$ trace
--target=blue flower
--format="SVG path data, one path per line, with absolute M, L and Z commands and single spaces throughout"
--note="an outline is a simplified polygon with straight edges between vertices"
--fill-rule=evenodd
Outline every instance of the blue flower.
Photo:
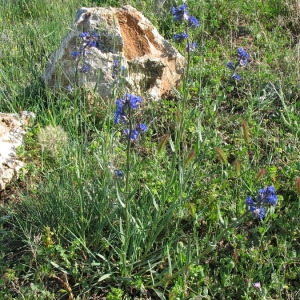
M 277 204 L 278 200 L 275 189 L 273 186 L 268 186 L 268 187 L 260 189 L 258 193 L 257 200 L 257 202 L 262 203 L 267 205 L 271 205 L 274 206 Z
M 115 176 L 119 178 L 123 177 L 123 172 L 120 170 L 115 170 Z
M 140 133 L 137 129 L 134 129 L 131 134 L 131 137 L 129 138 L 133 141 L 136 141 L 137 140 Z
M 114 60 L 113 61 L 112 67 L 115 68 L 119 68 L 120 64 L 120 60 L 116 59 Z
M 253 200 L 249 195 L 246 199 L 246 204 L 249 208 L 249 211 L 253 212 L 252 213 L 253 217 L 261 219 L 263 219 L 265 215 L 265 209 L 263 205 L 272 205 L 272 206 L 276 205 L 276 204 L 278 200 L 275 189 L 273 186 L 267 186 L 269 187 L 259 189 L 258 194 L 255 200 Z M 257 205 L 260 205 L 260 208 L 257 208 Z
M 127 120 L 127 117 L 125 111 L 125 106 L 126 104 L 129 105 L 130 109 L 137 109 L 142 101 L 142 98 L 129 93 L 126 93 L 124 100 L 123 98 L 121 98 L 116 100 L 116 109 L 114 122 L 117 123 L 122 123 Z
M 238 60 L 236 64 L 233 64 L 231 61 L 226 64 L 227 68 L 228 68 L 234 71 L 232 78 L 236 80 L 240 80 L 242 79 L 241 76 L 236 73 L 235 74 L 235 70 L 239 67 L 237 66 L 246 66 L 250 57 L 250 56 L 243 48 L 239 47 L 238 49 L 237 47 Z
M 84 44 L 84 48 L 87 47 L 96 47 L 97 43 L 98 39 L 99 41 L 99 37 L 98 33 L 92 32 L 83 32 L 79 34 L 79 38 L 80 36 L 84 42 L 85 40 L 86 44 Z
M 240 48 L 237 49 L 237 53 L 238 53 L 240 59 L 246 60 L 250 58 L 250 56 L 244 49 L 240 47 Z
M 278 200 L 277 196 L 275 195 L 270 195 L 266 198 L 267 204 L 274 206 L 277 204 Z
M 267 186 L 266 191 L 267 193 L 271 194 L 275 194 L 276 192 L 275 188 L 272 186 Z
M 183 4 L 177 7 L 173 7 L 171 10 L 172 15 L 174 16 L 174 20 L 179 22 L 183 20 L 184 19 L 188 19 L 188 15 L 187 4 Z
M 95 32 L 92 32 L 91 35 L 94 39 L 98 40 L 99 38 L 99 34 Z
M 123 134 L 126 136 L 128 136 L 130 132 L 131 131 L 127 128 L 128 129 L 123 130 Z
M 78 70 L 83 73 L 88 73 L 90 69 L 91 68 L 87 65 L 83 65 L 81 69 Z
M 88 41 L 87 42 L 87 46 L 90 47 L 96 47 L 96 41 L 94 40 L 90 40 Z
M 131 109 L 135 109 L 139 107 L 140 103 L 143 101 L 141 97 L 133 95 L 134 94 L 126 93 L 126 97 L 125 97 L 127 102 L 129 103 Z
M 254 206 L 255 204 L 251 196 L 248 196 L 246 199 L 246 204 L 249 206 Z
M 186 32 L 182 32 L 184 33 L 176 34 L 174 36 L 175 41 L 180 42 L 184 40 L 184 39 L 188 39 L 188 34 Z
M 116 102 L 116 106 L 118 111 L 123 111 L 123 110 L 125 103 L 124 99 L 120 98 L 121 99 L 117 99 Z
M 235 73 L 232 75 L 232 76 L 233 79 L 237 80 L 241 80 L 242 78 L 239 74 Z
M 241 66 L 243 66 L 247 65 L 248 61 L 245 59 L 240 59 L 240 62 L 239 62 Z
M 138 139 L 139 133 L 135 128 L 134 131 L 133 129 L 130 136 L 130 140 L 132 141 L 136 141 Z M 124 131 L 123 129 L 123 133 L 128 139 L 130 131 L 129 129 L 125 129 Z
M 250 57 L 250 56 L 244 49 L 240 47 L 240 48 L 237 49 L 237 52 L 239 56 L 239 61 L 241 66 L 245 66 L 247 64 L 248 60 Z
M 254 218 L 259 218 L 261 221 L 265 216 L 265 209 L 262 205 L 260 208 L 256 208 L 256 206 L 252 206 L 248 209 L 251 211 Z
M 126 118 L 127 117 L 123 114 L 121 113 L 117 113 L 116 111 L 114 122 L 118 124 L 119 123 L 123 123 L 123 122 Z
M 89 38 L 90 36 L 90 32 L 83 32 L 79 34 L 79 37 L 83 38 L 86 39 L 84 38 Z
M 191 42 L 193 43 L 187 43 L 186 50 L 186 51 L 190 52 L 194 52 L 196 50 L 197 46 L 198 46 L 196 42 Z
M 136 141 L 138 138 L 140 134 L 140 133 L 145 132 L 149 129 L 148 128 L 147 125 L 146 125 L 142 123 L 140 124 L 138 124 L 132 131 L 130 136 L 130 140 L 132 141 Z M 125 129 L 123 132 L 124 135 L 128 138 L 130 131 L 129 129 Z
M 137 131 L 142 132 L 146 132 L 148 129 L 147 125 L 142 123 L 140 124 L 136 127 L 136 129 Z
M 142 101 L 142 98 L 129 93 L 126 93 L 125 97 L 116 100 L 116 105 L 115 120 L 114 118 L 115 123 L 124 123 L 129 120 L 127 114 L 128 112 L 130 116 L 130 109 L 137 109 Z M 132 141 L 136 141 L 141 133 L 147 131 L 148 129 L 147 125 L 140 123 L 133 130 L 132 128 L 123 130 L 123 134 L 129 139 Z
M 194 29 L 199 26 L 200 26 L 200 22 L 199 21 L 196 17 L 192 16 L 189 16 L 188 21 L 188 26 L 193 29 Z
M 123 123 L 126 119 L 126 115 L 124 111 L 125 103 L 124 99 L 117 99 L 116 102 L 116 109 L 114 122 L 117 123 Z
M 230 63 L 229 61 L 226 65 L 226 67 L 232 70 L 236 70 L 234 69 L 236 68 L 234 64 L 230 61 Z
M 74 52 L 71 52 L 72 57 L 75 59 L 79 57 L 80 56 L 80 52 L 76 51 L 72 51 Z

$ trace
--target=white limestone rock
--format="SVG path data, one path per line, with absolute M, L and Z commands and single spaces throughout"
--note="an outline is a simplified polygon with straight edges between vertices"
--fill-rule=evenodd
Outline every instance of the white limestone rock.
M 124 69 L 123 78 L 127 91 L 153 100 L 157 100 L 177 87 L 182 79 L 186 60 L 170 43 L 161 36 L 149 20 L 133 7 L 127 5 L 121 8 L 104 8 L 100 7 L 79 9 L 75 17 L 75 22 L 57 50 L 51 55 L 47 69 L 43 77 L 45 84 L 55 90 L 64 89 L 68 86 L 74 86 L 76 81 L 80 87 L 89 88 L 96 91 L 102 98 L 110 98 L 114 89 L 118 86 L 119 82 L 113 75 L 113 62 L 118 59 Z M 74 60 L 71 53 L 79 50 L 82 42 L 78 35 L 83 32 L 95 32 L 100 35 L 96 47 L 89 48 L 89 53 L 79 60 Z M 75 72 L 84 65 L 89 65 L 89 73 Z
M 25 133 L 26 135 L 25 127 L 34 116 L 34 113 L 23 111 L 18 114 L 0 113 L 0 191 L 4 190 L 7 184 L 10 183 L 13 178 L 18 176 L 21 168 L 24 167 L 24 163 L 17 159 L 16 155 L 17 147 L 21 146 L 24 142 L 23 140 Z

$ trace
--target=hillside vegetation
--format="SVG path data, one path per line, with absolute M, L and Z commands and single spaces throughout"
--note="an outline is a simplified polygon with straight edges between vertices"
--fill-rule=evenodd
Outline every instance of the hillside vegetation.
M 0 194 L 0 299 L 6 299 L 220 299 L 300 299 L 300 142 L 300 4 L 298 0 L 190 0 L 186 2 L 189 16 L 196 17 L 187 21 L 180 14 L 183 2 L 163 0 L 138 1 L 96 0 L 13 0 L 0 2 L 0 112 L 15 113 L 23 110 L 35 112 L 37 118 L 28 130 L 24 146 L 18 149 L 19 159 L 26 163 L 22 175 Z M 156 102 L 143 101 L 138 94 L 125 96 L 121 86 L 115 90 L 116 98 L 109 103 L 91 91 L 87 93 L 76 87 L 55 93 L 44 86 L 41 77 L 47 66 L 49 57 L 70 29 L 76 12 L 82 6 L 121 6 L 128 3 L 143 13 L 156 27 L 162 36 L 172 43 L 188 60 L 182 85 L 171 96 Z M 187 30 L 189 34 L 190 47 L 186 50 L 186 39 L 177 35 Z M 86 104 L 92 99 L 97 105 L 92 108 Z

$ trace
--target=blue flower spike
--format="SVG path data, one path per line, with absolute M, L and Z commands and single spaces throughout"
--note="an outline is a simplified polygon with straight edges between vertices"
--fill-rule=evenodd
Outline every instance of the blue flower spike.
M 116 106 L 115 119 L 115 123 L 122 123 L 126 121 L 126 115 L 124 110 L 125 108 L 125 100 L 121 98 L 116 100 Z
M 85 56 L 91 52 L 87 49 L 98 46 L 97 45 L 97 41 L 99 40 L 99 36 L 98 33 L 92 32 L 83 32 L 79 34 L 79 36 L 83 42 L 79 49 L 79 51 L 72 51 L 71 54 L 74 60 L 79 60 L 80 58 Z M 89 67 L 86 65 L 84 65 L 80 70 L 79 68 L 79 72 L 86 73 L 90 72 L 89 71 Z
M 126 123 L 128 120 L 127 112 L 128 108 L 134 110 L 138 108 L 142 102 L 143 101 L 141 97 L 128 93 L 126 93 L 125 97 L 116 100 L 116 104 L 115 119 L 114 118 L 115 123 Z M 140 123 L 131 131 L 127 128 L 128 129 L 123 130 L 123 134 L 132 141 L 136 141 L 141 133 L 145 132 L 149 129 L 148 128 L 146 124 Z
M 266 186 L 268 187 L 259 189 L 257 197 L 254 199 L 250 196 L 247 197 L 245 201 L 249 211 L 252 212 L 252 216 L 261 220 L 265 217 L 265 206 L 274 206 L 277 204 L 278 200 L 275 188 L 272 186 Z
M 200 26 L 200 22 L 199 21 L 196 17 L 192 16 L 189 15 L 188 11 L 187 4 L 183 4 L 177 7 L 172 7 L 171 12 L 176 22 L 185 22 L 186 26 L 185 27 L 185 31 L 182 33 L 178 33 L 174 35 L 174 40 L 177 42 L 181 42 L 185 40 L 188 40 L 189 36 L 188 32 L 188 28 L 193 29 L 195 29 Z M 195 42 L 191 43 L 190 41 L 187 41 L 186 47 L 186 51 L 190 53 L 196 50 L 197 45 Z
M 238 74 L 235 72 L 238 67 L 238 66 L 243 67 L 247 65 L 248 61 L 250 58 L 250 56 L 243 48 L 239 47 L 238 49 L 237 47 L 238 60 L 236 64 L 230 61 L 226 64 L 226 67 L 233 71 L 232 77 L 233 79 L 238 81 L 242 79 L 242 77 Z

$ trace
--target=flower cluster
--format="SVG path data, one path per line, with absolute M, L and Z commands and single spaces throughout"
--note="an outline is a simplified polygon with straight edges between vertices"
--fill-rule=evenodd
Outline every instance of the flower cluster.
M 98 33 L 92 32 L 83 32 L 79 34 L 79 36 L 82 40 L 82 44 L 79 50 L 80 51 L 75 51 L 71 52 L 72 57 L 77 61 L 79 61 L 81 57 L 83 57 L 88 54 L 90 53 L 89 50 L 90 48 L 98 46 L 97 45 L 97 43 L 99 39 L 99 37 Z M 88 73 L 90 71 L 90 67 L 86 64 L 84 64 L 79 70 L 79 72 L 86 73 Z
M 127 116 L 126 109 L 128 105 L 130 109 L 137 109 L 142 101 L 142 98 L 129 93 L 126 93 L 125 97 L 116 100 L 116 106 L 115 119 L 115 123 L 123 123 L 127 121 Z
M 142 98 L 129 93 L 126 93 L 125 97 L 116 100 L 116 102 L 115 123 L 126 123 L 128 120 L 128 110 L 134 110 L 138 108 L 142 102 Z M 130 138 L 130 140 L 135 141 L 137 140 L 140 134 L 141 133 L 147 131 L 148 127 L 144 124 L 142 123 L 137 125 L 134 129 L 125 129 L 123 132 L 126 137 Z
M 173 7 L 171 10 L 171 12 L 173 16 L 175 21 L 182 22 L 184 20 L 188 20 L 189 16 L 188 13 L 187 4 L 183 4 L 177 7 Z
M 196 29 L 196 27 L 200 26 L 200 22 L 199 21 L 196 17 L 192 16 L 189 16 L 188 21 L 188 27 L 193 28 L 191 29 Z
M 149 129 L 148 128 L 146 124 L 140 123 L 131 131 L 131 133 L 130 134 L 130 129 L 125 129 L 123 132 L 123 133 L 128 139 L 130 136 L 130 140 L 132 141 L 136 141 L 138 138 L 140 134 L 140 133 L 145 132 Z
M 236 70 L 239 66 L 242 67 L 246 66 L 250 57 L 250 55 L 241 47 L 237 49 L 238 59 L 237 63 L 235 64 L 232 62 L 231 61 L 226 64 L 227 68 L 231 69 L 233 71 L 232 78 L 236 80 L 241 80 L 242 78 L 237 72 L 236 74 Z
M 268 186 L 268 187 L 260 189 L 259 190 L 256 199 L 251 199 L 253 198 L 249 195 L 246 199 L 246 205 L 247 205 L 250 212 L 252 212 L 253 217 L 258 218 L 261 220 L 264 218 L 265 214 L 265 207 L 263 206 L 274 206 L 277 204 L 278 200 L 275 189 L 273 186 Z
M 176 42 L 181 42 L 188 39 L 189 37 L 188 32 L 188 28 L 195 29 L 199 26 L 200 26 L 200 24 L 199 20 L 195 17 L 188 14 L 188 9 L 186 4 L 183 4 L 177 7 L 172 7 L 171 12 L 173 16 L 175 21 L 181 23 L 181 22 L 185 22 L 186 24 L 186 28 L 184 32 L 173 35 Z M 186 49 L 188 52 L 193 51 L 196 49 L 197 45 L 195 42 L 191 43 L 188 40 L 187 44 Z
M 184 40 L 184 39 L 188 39 L 188 34 L 186 32 L 182 32 L 184 33 L 176 34 L 174 36 L 175 41 L 180 42 Z
M 92 32 L 83 32 L 78 36 L 81 37 L 84 43 L 83 46 L 92 47 L 96 47 L 99 39 L 99 37 L 98 33 Z
M 239 58 L 240 64 L 241 66 L 245 66 L 247 64 L 248 60 L 250 57 L 250 55 L 242 48 L 238 48 L 237 51 Z

